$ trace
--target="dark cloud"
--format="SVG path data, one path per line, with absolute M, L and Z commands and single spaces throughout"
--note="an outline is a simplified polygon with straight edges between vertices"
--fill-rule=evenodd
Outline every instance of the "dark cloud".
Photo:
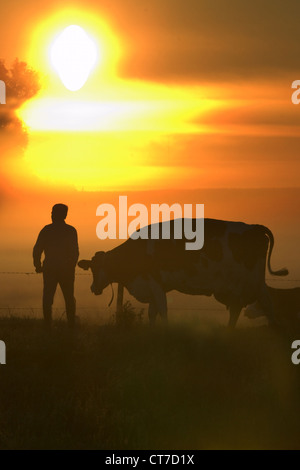
M 270 169 L 275 162 L 282 162 L 293 173 L 292 168 L 299 168 L 299 153 L 300 137 L 272 136 L 218 135 L 212 134 L 210 135 L 184 135 L 170 136 L 168 140 L 158 142 L 152 146 L 153 150 L 151 164 L 158 165 L 168 158 L 168 163 L 176 167 L 189 167 L 195 169 L 208 169 L 217 173 L 227 165 L 240 169 L 246 164 L 251 164 L 258 172 L 261 165 L 270 165 Z M 276 183 L 281 179 L 279 174 L 276 178 Z
M 221 109 L 208 112 L 203 116 L 199 117 L 195 122 L 199 124 L 210 124 L 214 126 L 226 125 L 269 126 L 299 126 L 299 110 L 296 105 L 292 105 L 290 101 L 286 103 L 278 102 L 273 101 L 273 102 L 264 101 L 260 104 L 259 100 L 256 102 L 246 102 L 238 106 L 230 105 L 225 110 Z
M 7 137 L 7 140 L 11 141 L 12 145 L 26 145 L 26 135 L 21 123 L 17 117 L 16 110 L 27 100 L 33 97 L 39 89 L 39 85 L 38 74 L 27 66 L 27 64 L 16 59 L 10 67 L 7 67 L 4 60 L 0 60 L 0 79 L 5 83 L 6 93 L 6 104 L 1 104 L 0 109 L 0 130 L 2 133 L 2 148 L 7 143 L 3 137 Z
M 150 2 L 126 1 L 127 8 L 132 10 L 132 17 L 120 23 L 120 27 L 128 42 L 127 56 L 122 65 L 122 73 L 137 77 L 158 80 L 183 81 L 195 81 L 239 79 L 245 80 L 255 77 L 290 75 L 292 80 L 300 71 L 297 48 L 300 41 L 299 19 L 300 15 L 300 2 L 296 0 L 281 1 L 257 0 L 249 2 L 238 0 L 207 0 L 203 1 L 195 0 L 154 0 Z
M 173 82 L 193 82 L 235 80 L 242 80 L 267 76 L 271 79 L 277 76 L 288 75 L 291 81 L 300 77 L 300 65 L 298 59 L 300 5 L 299 0 L 254 0 L 250 1 L 234 0 L 131 0 L 91 0 L 72 2 L 49 0 L 46 5 L 38 0 L 27 0 L 26 5 L 20 0 L 12 0 L 8 3 L 4 2 L 0 5 L 0 16 L 5 19 L 0 35 L 1 44 L 6 44 L 7 53 L 19 54 L 18 47 L 23 49 L 34 26 L 55 12 L 70 7 L 78 7 L 104 18 L 119 38 L 122 51 L 122 56 L 119 71 L 124 77 Z

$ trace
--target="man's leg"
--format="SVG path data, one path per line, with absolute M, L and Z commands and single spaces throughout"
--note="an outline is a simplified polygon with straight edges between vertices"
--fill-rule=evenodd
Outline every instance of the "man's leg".
M 66 269 L 62 271 L 60 276 L 59 283 L 65 300 L 66 308 L 66 313 L 69 326 L 73 327 L 75 323 L 76 301 L 74 295 L 75 270 L 76 268 Z
M 57 285 L 58 282 L 54 272 L 46 269 L 43 273 L 43 279 L 44 283 L 43 290 L 43 313 L 46 326 L 51 326 L 52 316 L 52 306 Z

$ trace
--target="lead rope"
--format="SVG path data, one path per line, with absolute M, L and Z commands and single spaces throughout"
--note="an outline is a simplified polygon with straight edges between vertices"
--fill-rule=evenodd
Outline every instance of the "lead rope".
M 114 299 L 114 292 L 113 287 L 111 282 L 110 286 L 111 285 L 112 292 L 112 296 L 110 301 L 108 305 L 108 307 L 110 307 Z

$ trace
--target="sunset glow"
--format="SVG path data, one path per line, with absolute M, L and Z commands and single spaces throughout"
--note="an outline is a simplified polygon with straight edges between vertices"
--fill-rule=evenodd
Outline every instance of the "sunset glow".
M 183 47 L 178 42 L 172 46 L 167 35 L 161 43 L 160 38 L 164 31 L 157 26 L 158 35 L 143 32 L 139 18 L 124 15 L 132 26 L 130 32 L 105 11 L 101 11 L 94 4 L 94 8 L 71 7 L 54 10 L 34 20 L 24 51 L 26 60 L 40 75 L 41 89 L 33 98 L 25 101 L 16 112 L 28 134 L 20 171 L 14 160 L 3 163 L 8 178 L 16 179 L 17 175 L 25 172 L 43 185 L 82 188 L 87 190 L 131 188 L 156 188 L 227 186 L 274 184 L 274 175 L 270 181 L 269 155 L 277 155 L 271 170 L 277 174 L 277 184 L 295 184 L 298 167 L 296 156 L 296 139 L 299 132 L 297 124 L 298 115 L 296 108 L 289 105 L 282 79 L 269 81 L 264 75 L 255 80 L 235 73 L 230 77 L 225 74 L 220 79 L 217 73 L 208 78 L 207 58 L 215 51 L 216 43 L 203 50 L 196 32 Z M 295 171 L 289 173 L 285 166 L 286 159 L 293 161 Z M 195 55 L 191 59 L 188 54 L 188 45 L 195 47 Z M 288 156 L 285 151 L 288 138 L 291 150 Z M 284 149 L 284 161 L 281 161 L 280 149 Z M 130 39 L 139 35 L 141 43 Z M 164 63 L 169 63 L 169 70 L 164 70 Z

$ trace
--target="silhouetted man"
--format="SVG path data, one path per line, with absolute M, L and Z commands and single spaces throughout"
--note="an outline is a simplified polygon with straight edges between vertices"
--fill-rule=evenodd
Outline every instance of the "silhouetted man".
M 74 296 L 75 267 L 78 259 L 79 254 L 77 232 L 75 228 L 65 223 L 65 219 L 69 208 L 63 204 L 57 204 L 53 206 L 51 216 L 52 220 L 52 224 L 46 225 L 40 232 L 36 243 L 33 249 L 33 261 L 37 273 L 43 272 L 43 279 L 44 283 L 43 294 L 43 312 L 45 321 L 47 326 L 51 326 L 52 314 L 52 306 L 57 286 L 59 283 L 65 300 L 67 318 L 70 327 L 74 326 L 75 320 L 76 302 Z M 45 257 L 42 265 L 41 263 L 41 256 L 44 251 Z

